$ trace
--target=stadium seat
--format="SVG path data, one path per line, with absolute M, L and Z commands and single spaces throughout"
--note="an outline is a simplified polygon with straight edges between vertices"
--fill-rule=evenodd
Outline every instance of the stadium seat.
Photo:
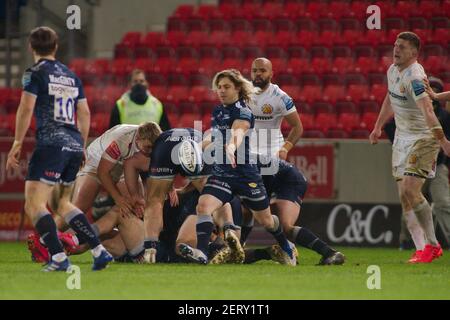
M 395 10 L 391 13 L 393 15 L 391 16 L 400 17 L 406 19 L 413 13 L 417 11 L 417 6 L 415 1 L 409 1 L 401 0 L 396 2 Z
M 322 99 L 333 104 L 337 102 L 339 100 L 341 100 L 345 98 L 345 87 L 342 85 L 329 85 L 324 88 L 323 95 Z
M 195 6 L 190 4 L 182 4 L 177 7 L 172 17 L 183 19 L 187 19 L 192 17 L 194 14 L 195 10 Z
M 305 11 L 305 4 L 302 0 L 302 2 L 294 1 L 289 1 L 291 2 L 286 1 L 284 5 L 284 14 L 288 19 L 295 20 L 304 17 Z
M 381 105 L 386 95 L 387 91 L 387 86 L 384 84 L 373 84 L 370 89 L 369 95 L 369 99 L 373 101 L 375 101 Z
M 335 108 L 338 114 L 342 114 L 345 113 L 349 114 L 354 113 L 354 114 L 359 113 L 358 109 L 354 103 L 353 102 L 345 101 L 338 101 L 335 106 Z
M 220 12 L 218 7 L 216 5 L 208 4 L 201 4 L 198 6 L 197 13 L 198 17 L 202 18 L 203 20 L 207 21 L 210 19 L 217 19 L 222 17 L 222 13 Z
M 322 90 L 321 86 L 311 85 L 304 85 L 302 89 L 300 95 L 300 101 L 304 102 L 311 103 L 322 98 Z
M 359 105 L 359 109 L 360 109 L 362 113 L 370 113 L 368 112 L 374 113 L 378 113 L 380 109 L 380 106 L 374 101 L 370 101 L 366 100 L 364 101 L 360 101 Z
M 367 100 L 369 97 L 369 93 L 368 86 L 364 84 L 350 84 L 347 89 L 347 93 L 346 100 L 352 101 L 356 103 L 358 103 L 362 100 Z
M 315 130 L 315 129 L 313 130 L 305 130 L 303 133 L 302 138 L 315 138 L 322 139 L 326 137 L 325 133 L 324 132 L 320 130 Z
M 352 1 L 349 10 L 345 11 L 344 11 L 342 16 L 345 18 L 354 18 L 360 21 L 365 23 L 366 17 L 367 19 L 366 11 L 368 6 L 367 2 L 363 1 Z
M 350 137 L 353 139 L 368 139 L 370 134 L 370 132 L 369 130 L 360 128 L 361 129 L 357 129 L 353 130 L 350 134 Z
M 345 130 L 337 128 L 331 128 L 327 131 L 326 136 L 327 138 L 334 139 L 347 139 L 350 137 L 349 133 Z
M 328 3 L 316 1 L 318 2 L 310 2 L 306 5 L 305 12 L 305 17 L 310 18 L 316 21 L 319 17 L 323 16 L 323 13 L 328 13 L 327 4 Z
M 322 15 L 323 16 L 330 18 L 337 19 L 341 19 L 342 15 L 343 17 L 346 11 L 347 13 L 350 9 L 350 3 L 346 1 L 339 1 L 335 0 L 330 2 L 327 9 Z
M 331 113 L 320 113 L 316 115 L 315 122 L 317 126 L 321 131 L 325 133 L 337 123 L 337 118 L 335 114 Z
M 89 136 L 93 137 L 97 137 L 101 135 L 107 130 L 109 123 L 110 114 L 108 113 L 96 113 L 91 116 L 91 120 Z
M 361 128 L 366 129 L 370 131 L 372 131 L 376 122 L 378 115 L 377 113 L 367 112 L 368 113 L 363 113 L 361 119 Z
M 419 3 L 417 8 L 415 12 L 412 12 L 413 16 L 415 15 L 419 15 L 424 18 L 429 19 L 431 18 L 442 14 L 440 6 L 438 5 L 433 1 L 425 0 L 421 0 Z
M 337 125 L 338 123 L 338 128 L 342 129 L 349 133 L 353 130 L 359 128 L 360 124 L 360 118 L 359 114 L 353 113 L 348 113 L 344 112 L 339 115 Z
M 335 112 L 333 105 L 327 102 L 316 102 L 311 104 L 311 108 L 312 110 L 315 114 L 326 113 L 334 114 Z
M 354 62 L 352 57 L 338 57 L 333 60 L 332 64 L 331 71 L 335 73 L 344 74 L 355 71 L 354 70 Z
M 165 46 L 168 44 L 166 38 L 165 34 L 162 32 L 148 32 L 144 37 L 142 41 L 143 44 L 148 47 L 152 49 L 154 49 L 161 46 Z
M 141 32 L 135 31 L 129 31 L 131 32 L 127 32 L 123 37 L 121 43 L 127 47 L 133 49 L 141 42 L 142 35 Z

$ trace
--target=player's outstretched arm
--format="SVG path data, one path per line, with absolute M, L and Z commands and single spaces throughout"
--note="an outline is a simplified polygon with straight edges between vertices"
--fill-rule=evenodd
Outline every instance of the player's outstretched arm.
M 86 99 L 83 99 L 77 103 L 77 126 L 82 136 L 84 143 L 84 148 L 86 148 L 89 133 L 90 121 L 90 112 L 88 104 Z
M 19 106 L 17 110 L 16 117 L 15 138 L 12 146 L 9 153 L 6 165 L 6 169 L 8 170 L 11 168 L 17 169 L 19 166 L 19 162 L 22 145 L 25 135 L 30 125 L 31 121 L 36 100 L 36 96 L 23 92 L 21 98 Z
M 378 140 L 381 135 L 383 126 L 385 125 L 388 120 L 392 118 L 393 114 L 394 114 L 392 108 L 389 98 L 388 94 L 386 94 L 385 98 L 382 105 L 381 109 L 376 122 L 374 128 L 369 137 L 369 140 L 371 144 L 377 144 Z
M 450 156 L 450 143 L 446 137 L 444 131 L 435 114 L 433 108 L 430 98 L 427 96 L 417 100 L 417 104 L 424 116 L 427 124 L 431 130 L 435 138 L 439 143 L 444 152 L 448 156 Z
M 299 116 L 298 112 L 294 112 L 285 116 L 284 118 L 288 123 L 291 127 L 291 129 L 286 140 L 284 144 L 280 149 L 278 153 L 279 158 L 286 160 L 288 152 L 293 148 L 303 134 L 303 126 Z
M 234 154 L 239 147 L 242 143 L 246 134 L 250 127 L 250 123 L 245 120 L 234 120 L 231 130 L 231 136 L 229 144 L 226 147 L 226 152 L 228 157 L 231 161 L 232 168 L 236 168 L 236 162 Z

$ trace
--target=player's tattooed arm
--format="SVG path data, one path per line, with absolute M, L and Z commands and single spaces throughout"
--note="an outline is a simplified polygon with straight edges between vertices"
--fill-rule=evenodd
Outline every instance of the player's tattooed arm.
M 381 109 L 376 122 L 374 128 L 369 137 L 369 140 L 371 144 L 377 144 L 380 137 L 382 133 L 382 129 L 387 122 L 389 120 L 393 117 L 394 113 L 390 102 L 388 94 L 386 94 L 385 98 L 382 105 Z
M 14 142 L 8 155 L 6 166 L 7 169 L 13 168 L 16 169 L 19 167 L 19 162 L 22 145 L 25 135 L 30 125 L 31 121 L 36 100 L 36 96 L 23 92 L 21 98 L 19 106 L 17 110 L 16 117 L 15 137 Z
M 86 99 L 83 99 L 77 103 L 77 125 L 80 132 L 82 136 L 84 143 L 84 148 L 86 148 L 87 141 L 89 133 L 90 121 L 90 112 L 88 104 Z

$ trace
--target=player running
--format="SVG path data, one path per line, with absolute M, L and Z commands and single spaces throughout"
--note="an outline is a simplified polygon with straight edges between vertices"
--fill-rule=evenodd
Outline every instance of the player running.
M 23 76 L 23 92 L 16 116 L 15 140 L 8 155 L 7 169 L 18 169 L 22 143 L 34 112 L 37 121 L 36 146 L 29 164 L 25 185 L 25 210 L 49 251 L 52 259 L 42 271 L 64 271 L 69 268 L 70 263 L 58 239 L 56 225 L 46 206 L 55 185 L 62 184 L 62 194 L 56 211 L 76 233 L 80 238 L 84 238 L 91 248 L 94 259 L 93 270 L 102 270 L 113 258 L 102 245 L 92 229 L 83 212 L 70 201 L 71 191 L 70 185 L 75 181 L 76 175 L 82 163 L 84 148 L 88 137 L 90 113 L 81 82 L 76 75 L 64 65 L 55 59 L 58 39 L 55 31 L 47 27 L 39 27 L 31 31 L 29 42 L 35 63 L 32 67 L 26 70 Z
M 181 253 L 193 261 L 204 264 L 208 263 L 207 252 L 207 246 L 214 227 L 212 213 L 227 203 L 231 201 L 234 195 L 238 195 L 254 215 L 256 220 L 260 222 L 277 240 L 284 251 L 284 256 L 287 264 L 295 266 L 296 262 L 292 247 L 284 235 L 278 218 L 270 214 L 269 201 L 256 162 L 252 163 L 249 152 L 249 139 L 247 133 L 254 125 L 254 117 L 246 103 L 250 100 L 250 95 L 257 91 L 252 84 L 241 75 L 239 71 L 231 69 L 219 72 L 214 78 L 213 87 L 223 104 L 214 109 L 212 116 L 212 127 L 211 140 L 213 148 L 214 164 L 211 175 L 208 179 L 197 206 L 198 219 L 196 228 L 197 236 L 197 248 L 195 249 L 187 245 L 180 245 Z M 225 238 L 240 248 L 240 243 L 232 228 L 224 228 Z
M 426 178 L 432 178 L 435 174 L 435 165 L 440 146 L 446 154 L 450 156 L 450 143 L 446 138 L 443 130 L 435 115 L 431 101 L 425 90 L 425 86 L 423 80 L 426 76 L 424 69 L 417 61 L 420 48 L 420 38 L 413 32 L 403 32 L 398 35 L 394 45 L 393 57 L 394 62 L 387 71 L 388 85 L 388 93 L 385 98 L 373 131 L 369 137 L 371 144 L 376 144 L 381 134 L 382 126 L 394 115 L 397 128 L 393 145 L 392 163 L 393 175 L 397 182 L 403 211 L 408 229 L 416 246 L 416 251 L 409 261 L 411 263 L 429 263 L 441 256 L 443 251 L 435 236 L 431 207 L 422 194 L 421 190 Z

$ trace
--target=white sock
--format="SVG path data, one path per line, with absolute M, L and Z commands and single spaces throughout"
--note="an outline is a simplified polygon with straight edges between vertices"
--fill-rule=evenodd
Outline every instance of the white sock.
M 434 225 L 433 220 L 431 207 L 426 200 L 414 208 L 413 209 L 422 228 L 424 230 L 427 241 L 427 243 L 436 246 L 438 242 L 435 235 Z
M 92 248 L 91 252 L 95 258 L 99 257 L 102 251 L 105 251 L 105 248 L 101 244 L 99 245 L 93 249 Z
M 65 253 L 63 252 L 56 254 L 52 256 L 52 261 L 58 262 L 62 262 L 67 259 L 67 257 Z
M 405 218 L 406 224 L 416 248 L 416 250 L 423 250 L 425 245 L 425 235 L 423 230 L 418 220 L 414 211 L 412 210 L 403 213 Z

